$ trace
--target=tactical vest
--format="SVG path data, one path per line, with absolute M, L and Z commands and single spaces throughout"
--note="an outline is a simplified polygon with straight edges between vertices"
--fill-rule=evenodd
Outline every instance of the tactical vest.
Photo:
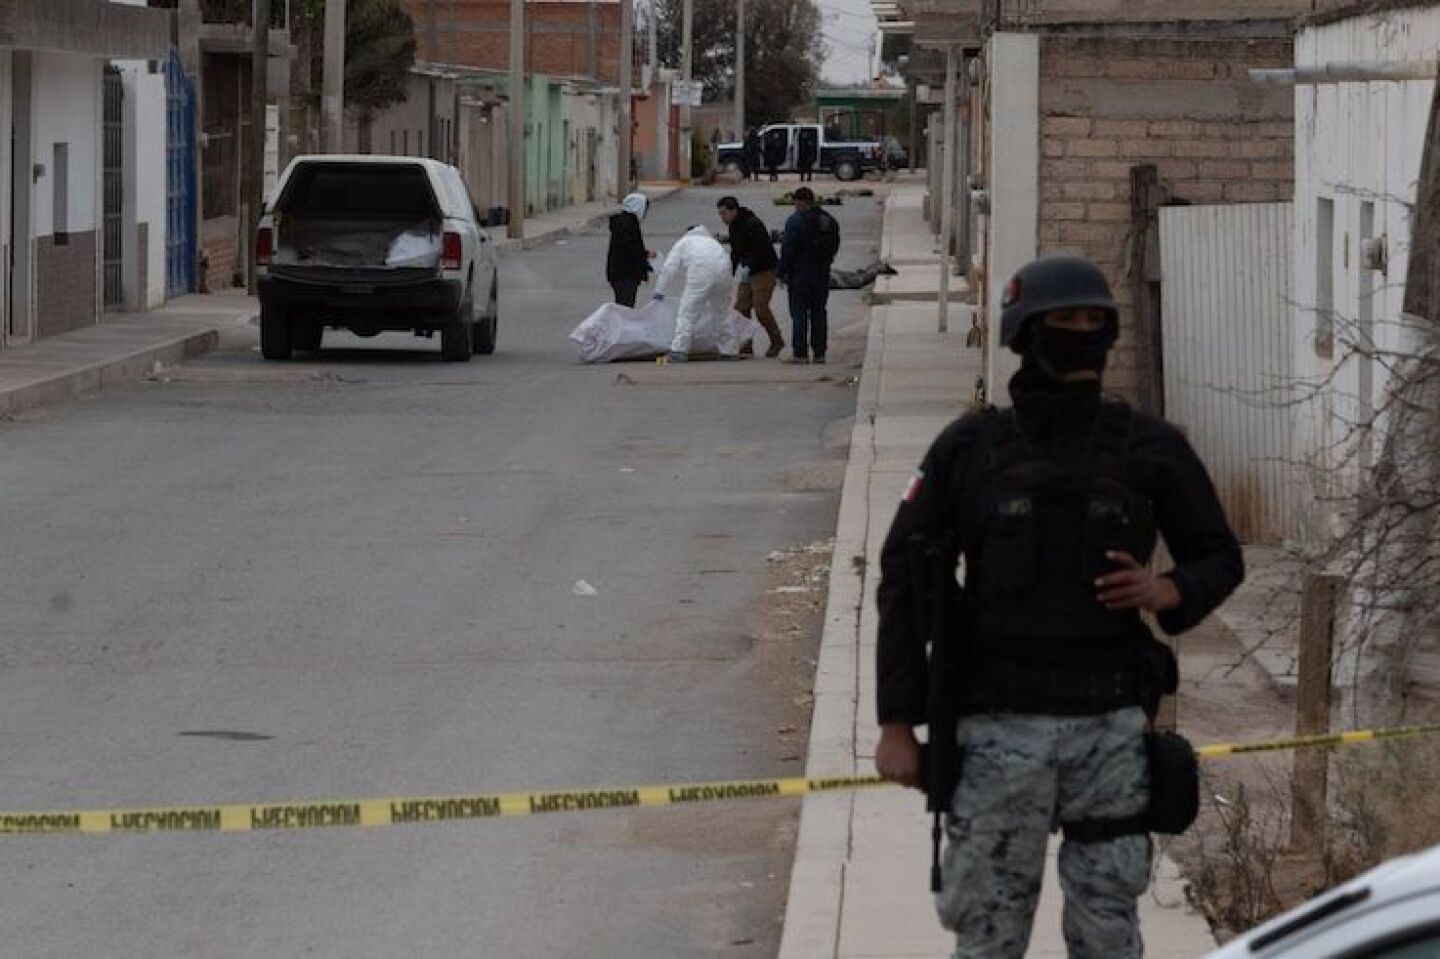
M 1094 643 L 1133 637 L 1145 630 L 1137 610 L 1108 610 L 1097 601 L 1096 578 L 1121 568 L 1105 557 L 1108 551 L 1124 551 L 1146 565 L 1154 552 L 1156 533 L 1152 502 L 1129 487 L 1128 472 L 1134 413 L 1126 404 L 1105 404 L 1089 426 L 1092 432 L 1075 462 L 1063 463 L 1035 447 L 1021 430 L 1015 410 L 992 410 L 982 415 L 983 480 L 972 499 L 970 547 L 966 550 L 967 584 L 976 603 L 974 635 L 982 644 L 993 646 L 1011 639 Z

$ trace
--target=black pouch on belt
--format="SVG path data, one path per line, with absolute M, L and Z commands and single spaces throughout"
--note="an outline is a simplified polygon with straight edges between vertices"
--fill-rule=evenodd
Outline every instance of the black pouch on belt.
M 1198 757 L 1189 741 L 1177 733 L 1152 731 L 1145 734 L 1149 773 L 1149 803 L 1144 811 L 1128 817 L 1067 822 L 1061 825 L 1067 840 L 1085 843 L 1109 841 L 1125 836 L 1152 833 L 1175 835 L 1185 832 L 1197 818 L 1199 806 L 1199 776 Z
M 1150 782 L 1150 800 L 1146 815 L 1146 831 L 1162 834 L 1179 834 L 1185 832 L 1197 819 L 1199 807 L 1199 770 L 1198 757 L 1191 743 L 1178 733 L 1153 731 L 1146 734 Z

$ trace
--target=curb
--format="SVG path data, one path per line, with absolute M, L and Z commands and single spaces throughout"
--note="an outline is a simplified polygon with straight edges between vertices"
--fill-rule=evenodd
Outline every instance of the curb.
M 560 227 L 541 234 L 516 239 L 508 237 L 494 240 L 496 252 L 530 251 L 553 242 L 571 237 L 578 232 L 599 227 L 605 224 L 610 215 L 608 211 L 588 218 L 576 224 Z M 654 191 L 653 195 L 647 193 L 652 204 L 681 191 L 684 187 L 676 186 L 665 186 Z
M 176 335 L 154 344 L 103 360 L 38 378 L 32 382 L 0 390 L 0 415 L 9 415 L 75 398 L 104 388 L 138 381 L 151 372 L 155 363 L 173 364 L 210 352 L 218 346 L 220 333 L 217 327 Z
M 895 305 L 938 304 L 939 299 L 938 295 L 932 294 L 903 292 L 895 293 L 881 291 L 877 289 L 872 295 L 872 305 L 878 306 Z M 951 303 L 972 306 L 970 292 L 962 288 L 950 290 L 947 300 Z
M 835 538 L 823 632 L 814 685 L 814 701 L 806 766 L 807 778 L 855 775 L 855 724 L 859 703 L 859 658 L 862 611 L 870 569 L 854 567 L 853 556 L 866 557 L 870 523 L 869 488 L 874 456 L 874 418 L 879 396 L 878 367 L 883 356 L 884 318 L 871 308 L 868 333 Z M 778 959 L 813 959 L 818 956 L 833 956 L 838 948 L 854 793 L 808 795 L 804 798 Z

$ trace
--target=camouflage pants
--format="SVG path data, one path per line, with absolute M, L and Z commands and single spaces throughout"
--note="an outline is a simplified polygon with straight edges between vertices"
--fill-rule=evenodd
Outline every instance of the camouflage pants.
M 1095 716 L 1073 717 L 987 713 L 963 718 L 958 737 L 965 751 L 964 770 L 947 823 L 943 889 L 936 897 L 941 921 L 958 939 L 953 959 L 1024 959 L 1042 882 L 1049 832 L 1060 822 L 1128 816 L 1143 810 L 1148 794 L 1148 769 L 1143 739 L 1146 718 L 1140 708 L 1130 708 Z M 1148 885 L 1152 850 L 1149 836 L 1136 835 L 1103 842 L 1061 844 L 1058 866 L 1064 895 L 1063 932 L 1070 959 L 1138 959 L 1143 954 L 1135 902 Z

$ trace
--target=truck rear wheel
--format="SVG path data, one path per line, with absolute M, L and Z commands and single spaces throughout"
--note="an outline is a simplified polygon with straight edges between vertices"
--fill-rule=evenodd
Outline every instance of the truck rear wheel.
M 283 311 L 275 307 L 262 305 L 260 317 L 261 337 L 261 352 L 264 359 L 271 360 L 286 360 L 290 358 L 294 347 L 292 333 L 288 318 Z
M 454 318 L 441 332 L 441 354 L 444 360 L 455 362 L 465 362 L 470 360 L 472 355 L 472 326 L 473 306 L 467 298 Z
M 318 351 L 321 347 L 324 327 L 319 324 L 311 323 L 302 326 L 294 331 L 292 337 L 294 348 L 303 351 Z
M 497 342 L 498 322 L 498 277 L 492 282 L 486 315 L 473 325 L 472 346 L 475 354 L 490 355 L 495 352 Z
M 858 163 L 855 159 L 847 157 L 837 161 L 835 167 L 835 175 L 839 180 L 848 182 L 858 180 L 862 174 Z

